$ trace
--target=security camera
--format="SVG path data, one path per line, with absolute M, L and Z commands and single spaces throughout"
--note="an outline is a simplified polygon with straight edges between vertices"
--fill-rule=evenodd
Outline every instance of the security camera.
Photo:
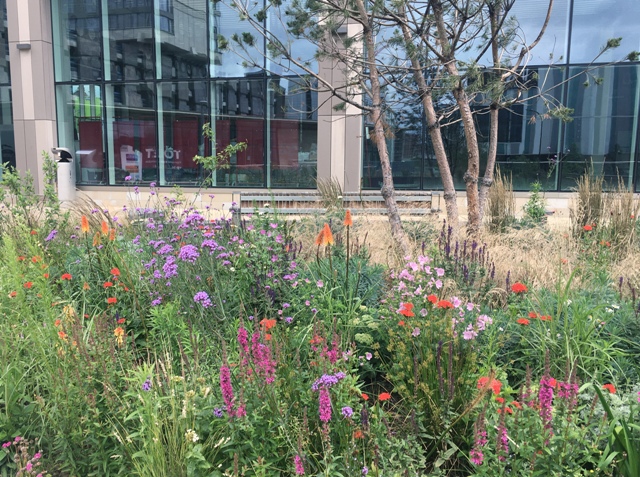
M 63 162 L 69 162 L 69 160 L 73 159 L 73 156 L 71 152 L 68 148 L 60 147 L 56 148 L 51 148 L 52 153 L 58 155 L 60 161 Z

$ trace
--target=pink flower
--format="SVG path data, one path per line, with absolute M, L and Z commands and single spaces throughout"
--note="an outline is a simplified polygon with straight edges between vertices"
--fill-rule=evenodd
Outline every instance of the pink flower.
M 227 412 L 230 417 L 232 417 L 235 415 L 234 406 L 234 396 L 233 389 L 231 381 L 231 377 L 230 368 L 225 365 L 220 367 L 220 384 L 221 390 L 226 407 Z
M 13 442 L 9 441 L 7 442 L 6 442 L 2 444 L 2 448 L 7 448 L 11 446 Z
M 295 471 L 297 476 L 298 475 L 303 475 L 306 473 L 305 472 L 302 459 L 299 454 L 294 457 Z
M 330 396 L 329 391 L 326 387 L 322 387 L 319 391 L 319 417 L 322 422 L 327 423 L 331 420 L 331 400 Z

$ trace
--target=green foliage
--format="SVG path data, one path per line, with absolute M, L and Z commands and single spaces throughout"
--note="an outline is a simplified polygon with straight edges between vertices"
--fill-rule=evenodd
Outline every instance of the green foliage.
M 523 208 L 524 213 L 523 222 L 528 225 L 533 225 L 533 226 L 542 224 L 546 219 L 546 201 L 542 193 L 542 186 L 540 182 L 537 181 L 531 184 L 531 189 L 529 198 Z
M 194 162 L 200 165 L 204 170 L 206 174 L 202 184 L 206 187 L 212 184 L 213 174 L 219 169 L 223 169 L 228 168 L 230 159 L 236 154 L 245 150 L 248 144 L 242 142 L 235 144 L 230 144 L 220 151 L 215 152 L 208 156 L 202 156 L 198 155 L 194 157 Z M 204 137 L 211 141 L 213 145 L 212 149 L 216 151 L 215 140 L 215 134 L 209 123 L 203 124 L 203 133 Z

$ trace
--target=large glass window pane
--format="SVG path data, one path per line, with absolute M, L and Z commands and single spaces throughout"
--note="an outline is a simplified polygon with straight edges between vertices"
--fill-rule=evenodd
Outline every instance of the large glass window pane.
M 12 113 L 12 98 L 10 86 L 0 86 L 0 148 L 2 164 L 8 164 L 13 167 L 16 168 L 15 146 L 13 120 Z M 1 176 L 1 168 L 0 170 L 0 178 Z
M 99 0 L 60 0 L 52 2 L 52 12 L 55 65 L 55 76 L 57 81 L 95 81 L 103 78 L 102 55 L 102 30 Z
M 270 116 L 270 170 L 272 187 L 289 187 L 314 188 L 317 175 L 317 94 L 301 88 L 299 81 L 285 78 L 270 79 L 270 102 L 272 109 Z
M 104 27 L 108 35 L 108 54 L 106 60 L 112 81 L 149 80 L 154 79 L 154 38 L 153 34 L 155 21 L 153 0 L 131 0 L 125 1 L 109 0 L 106 5 L 106 23 Z
M 162 116 L 162 133 L 164 153 L 160 159 L 164 164 L 164 177 L 167 184 L 184 184 L 197 185 L 201 179 L 199 167 L 192 159 L 197 155 L 210 155 L 210 147 L 206 148 L 202 133 L 202 127 L 204 123 L 209 121 L 209 114 L 207 82 L 191 82 L 167 83 L 161 85 Z
M 264 66 L 264 40 L 257 34 L 253 35 L 256 39 L 254 47 L 248 47 L 247 51 L 237 51 L 233 39 L 234 35 L 242 36 L 242 34 L 251 31 L 251 27 L 245 19 L 241 21 L 237 11 L 220 1 L 210 2 L 210 23 L 211 59 L 210 72 L 212 77 L 238 77 L 247 76 L 253 73 L 258 73 L 262 70 L 252 64 Z M 263 1 L 255 2 L 253 13 L 257 13 L 263 6 Z M 226 42 L 231 48 L 224 48 Z
M 100 85 L 88 85 L 57 85 L 57 101 L 59 146 L 68 148 L 74 153 L 76 162 L 76 181 L 80 184 L 97 184 L 106 183 L 103 141 L 103 102 Z
M 265 187 L 266 156 L 265 151 L 265 111 L 266 97 L 264 80 L 231 80 L 216 83 L 213 88 L 213 95 L 215 103 L 214 131 L 217 151 L 229 145 L 244 142 L 248 145 L 245 150 L 231 157 L 229 167 L 218 171 L 216 177 L 218 186 L 242 186 Z
M 638 96 L 637 85 L 639 78 L 639 67 L 631 65 L 618 65 L 599 68 L 591 73 L 595 77 L 602 78 L 602 84 L 598 85 L 591 82 L 589 86 L 585 86 L 585 75 L 581 75 L 569 83 L 567 106 L 575 109 L 574 120 L 565 125 L 564 152 L 561 163 L 562 169 L 561 189 L 567 190 L 575 186 L 576 179 L 591 166 L 596 174 L 603 174 L 610 185 L 616 185 L 618 174 L 626 183 L 630 182 L 632 137 L 634 133 L 634 118 L 637 113 Z M 570 68 L 569 74 L 574 75 L 580 72 L 580 68 Z
M 0 0 L 0 84 L 10 84 L 11 81 L 10 76 L 10 68 L 8 34 L 7 9 L 6 0 Z
M 551 63 L 566 62 L 567 58 L 568 31 L 570 0 L 555 0 L 550 19 L 545 32 L 540 41 L 532 51 L 528 63 L 532 65 L 547 65 Z M 548 1 L 517 1 L 512 7 L 511 16 L 517 20 L 518 28 L 518 37 L 521 44 L 531 44 L 536 39 L 545 20 L 548 8 Z M 520 54 L 520 48 L 517 48 L 515 53 Z
M 207 0 L 161 0 L 159 11 L 160 27 L 159 36 L 161 47 L 161 73 L 163 79 L 175 79 L 206 78 L 208 74 L 207 33 Z
M 560 141 L 561 121 L 552 117 L 549 113 L 549 106 L 562 103 L 564 71 L 558 68 L 551 69 L 541 68 L 527 70 L 527 84 L 530 89 L 525 92 L 522 104 L 515 104 L 509 108 L 500 110 L 499 114 L 497 158 L 496 162 L 502 173 L 512 177 L 514 190 L 530 190 L 532 182 L 540 182 L 545 190 L 556 190 L 557 162 L 561 154 Z M 488 137 L 489 127 L 489 118 L 487 114 L 477 116 L 481 138 Z
M 109 150 L 109 180 L 111 184 L 119 184 L 124 182 L 125 177 L 130 176 L 132 181 L 154 182 L 159 180 L 158 169 L 155 100 L 155 93 L 153 83 L 139 83 L 137 84 L 115 84 L 106 86 L 107 143 Z
M 621 59 L 630 52 L 640 50 L 640 30 L 637 25 L 640 17 L 640 2 L 636 0 L 617 0 L 613 2 L 609 0 L 574 0 L 570 58 L 571 63 L 589 63 L 595 60 L 602 63 L 614 61 Z M 599 56 L 601 49 L 609 39 L 623 37 L 620 47 L 608 51 Z

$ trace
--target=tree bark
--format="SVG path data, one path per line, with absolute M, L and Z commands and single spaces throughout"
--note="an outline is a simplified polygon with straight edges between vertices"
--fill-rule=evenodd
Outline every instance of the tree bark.
M 447 220 L 453 231 L 456 236 L 459 228 L 459 214 L 457 204 L 457 195 L 448 160 L 437 115 L 430 90 L 425 79 L 422 66 L 414 55 L 411 59 L 413 75 L 417 85 L 425 115 L 429 135 L 431 140 L 443 187 L 443 195 L 447 216 Z M 400 26 L 402 30 L 404 41 L 410 44 L 412 40 L 406 20 L 406 11 L 401 7 L 401 18 Z
M 378 151 L 382 170 L 383 183 L 381 193 L 386 205 L 392 236 L 404 255 L 410 255 L 411 249 L 409 242 L 403 228 L 396 200 L 392 172 L 384 128 L 384 115 L 382 109 L 382 95 L 379 74 L 375 60 L 376 56 L 374 33 L 369 22 L 369 16 L 363 0 L 356 0 L 357 8 L 362 21 L 364 42 L 365 44 L 371 89 L 372 108 L 369 115 L 373 124 L 374 132 L 373 139 Z

